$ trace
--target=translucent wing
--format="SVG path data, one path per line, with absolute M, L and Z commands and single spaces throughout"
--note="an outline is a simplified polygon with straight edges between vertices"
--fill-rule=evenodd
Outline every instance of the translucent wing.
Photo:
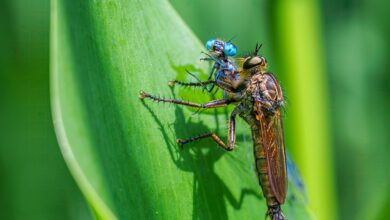
M 275 115 L 270 116 L 266 116 L 263 111 L 257 111 L 257 118 L 260 123 L 260 132 L 267 162 L 269 179 L 272 190 L 276 198 L 280 204 L 284 203 L 287 191 L 287 186 L 288 182 L 287 179 L 286 160 L 284 144 L 283 131 L 283 127 L 280 112 L 280 110 L 276 110 Z M 261 110 L 261 104 L 258 102 L 256 102 L 256 108 Z

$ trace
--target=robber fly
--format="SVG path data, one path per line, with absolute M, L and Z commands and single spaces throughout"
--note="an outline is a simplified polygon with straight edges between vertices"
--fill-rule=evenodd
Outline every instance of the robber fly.
M 213 75 L 215 75 L 214 79 L 217 80 L 221 78 L 226 78 L 237 77 L 238 73 L 234 62 L 231 57 L 235 56 L 237 52 L 237 48 L 234 44 L 229 41 L 225 42 L 220 39 L 209 39 L 206 43 L 206 47 L 209 53 L 204 53 L 207 57 L 201 59 L 201 60 L 214 62 L 212 68 L 210 72 L 207 80 L 212 80 Z M 170 81 L 168 85 L 173 86 L 176 84 L 179 84 L 183 86 L 197 86 L 201 85 L 207 92 L 211 93 L 216 85 L 212 84 L 208 88 L 206 85 L 202 85 L 202 81 L 197 77 L 193 74 L 187 71 L 190 75 L 194 77 L 199 83 L 192 83 L 184 82 L 177 80 Z
M 214 108 L 225 107 L 230 104 L 236 105 L 231 114 L 228 125 L 228 137 L 227 144 L 222 141 L 216 134 L 211 132 L 187 139 L 177 139 L 177 143 L 181 146 L 205 138 L 211 138 L 219 146 L 228 152 L 234 149 L 236 137 L 235 134 L 236 116 L 238 115 L 244 119 L 250 126 L 252 134 L 254 149 L 253 149 L 257 174 L 267 204 L 268 210 L 266 214 L 273 220 L 284 220 L 280 205 L 284 204 L 287 192 L 287 177 L 286 160 L 284 144 L 281 109 L 284 105 L 284 99 L 280 85 L 272 73 L 267 72 L 266 67 L 266 61 L 264 57 L 258 56 L 259 47 L 257 44 L 254 53 L 246 57 L 241 58 L 237 58 L 239 78 L 235 80 L 223 77 L 213 80 L 204 81 L 203 84 L 212 84 L 224 90 L 228 94 L 227 98 L 216 100 L 201 104 L 175 99 L 167 99 L 157 97 L 143 91 L 140 92 L 140 99 L 149 99 L 154 101 L 171 103 L 199 108 Z

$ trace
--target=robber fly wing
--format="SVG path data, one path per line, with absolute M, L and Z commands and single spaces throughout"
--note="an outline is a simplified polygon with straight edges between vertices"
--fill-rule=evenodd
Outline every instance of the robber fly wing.
M 281 113 L 280 108 L 276 109 L 274 114 L 270 115 L 265 113 L 263 109 L 260 101 L 255 101 L 254 109 L 255 107 L 256 118 L 259 122 L 260 126 L 260 134 L 266 158 L 268 168 L 269 181 L 273 192 L 276 198 L 280 204 L 284 203 L 286 198 L 288 181 L 287 178 L 286 159 L 284 142 L 283 131 L 283 127 Z
M 283 132 L 283 127 L 280 112 L 280 110 L 277 110 L 274 116 L 266 116 L 263 111 L 257 112 L 257 117 L 260 123 L 260 133 L 265 153 L 268 169 L 269 179 L 272 190 L 276 198 L 280 204 L 284 203 L 287 191 L 287 186 L 288 182 L 287 179 L 286 160 L 284 143 Z M 257 108 L 261 108 L 261 104 L 256 102 Z

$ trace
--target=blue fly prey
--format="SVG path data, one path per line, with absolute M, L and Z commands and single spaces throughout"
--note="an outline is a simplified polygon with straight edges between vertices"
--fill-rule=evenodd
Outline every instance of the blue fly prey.
M 212 67 L 207 80 L 212 80 L 213 76 L 215 81 L 222 78 L 235 77 L 237 78 L 238 74 L 234 60 L 231 58 L 237 54 L 237 48 L 234 44 L 229 41 L 225 42 L 219 39 L 211 39 L 206 42 L 206 47 L 209 53 L 203 53 L 207 56 L 200 59 L 204 61 L 209 61 L 213 62 Z M 205 91 L 211 93 L 216 85 L 212 84 L 208 87 L 202 83 L 202 81 L 196 76 L 188 71 L 187 72 L 197 80 L 199 85 L 203 87 Z M 183 86 L 194 86 L 194 83 L 184 82 L 176 80 L 169 81 L 169 86 L 174 86 L 175 84 L 179 84 Z

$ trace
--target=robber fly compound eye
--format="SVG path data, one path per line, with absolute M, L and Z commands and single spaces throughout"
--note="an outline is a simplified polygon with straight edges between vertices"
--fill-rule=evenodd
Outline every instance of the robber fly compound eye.
M 261 57 L 262 61 L 260 65 L 262 66 L 266 66 L 267 62 L 266 58 L 265 57 Z

